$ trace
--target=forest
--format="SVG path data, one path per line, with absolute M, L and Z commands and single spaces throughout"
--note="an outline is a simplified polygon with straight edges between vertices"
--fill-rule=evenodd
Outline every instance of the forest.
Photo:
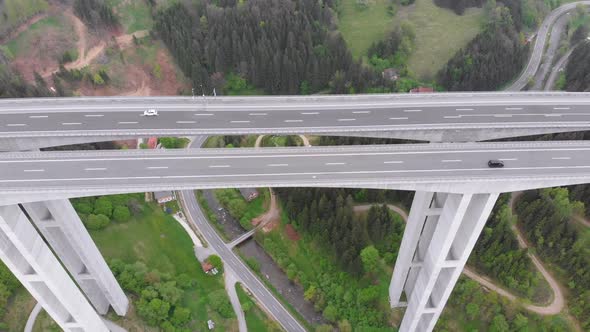
M 319 2 L 311 0 L 293 1 L 251 0 L 236 6 L 234 1 L 225 1 L 215 5 L 207 0 L 188 9 L 179 3 L 156 14 L 155 29 L 170 50 L 185 75 L 191 78 L 194 86 L 202 86 L 208 91 L 213 90 L 222 91 L 224 77 L 232 73 L 239 75 L 255 86 L 270 94 L 309 94 L 328 89 L 335 93 L 351 93 L 364 91 L 371 87 L 383 85 L 381 75 L 353 59 L 344 41 L 335 28 L 332 6 L 334 2 L 330 0 Z
M 107 27 L 112 27 L 118 25 L 118 19 L 114 14 L 112 8 L 103 0 L 75 0 L 73 6 L 75 14 L 82 19 L 85 23 L 94 28 Z
M 565 70 L 566 74 L 566 91 L 576 91 L 581 92 L 586 91 L 590 91 L 590 43 L 584 42 L 575 48 L 571 55 Z
M 447 90 L 452 91 L 491 91 L 496 90 L 516 76 L 524 66 L 528 58 L 528 48 L 521 39 L 509 9 L 499 5 L 494 10 L 491 20 L 483 31 L 462 50 L 453 57 L 438 74 L 437 82 Z
M 574 214 L 583 214 L 584 204 L 570 199 L 568 188 L 548 188 L 546 189 L 528 191 L 524 193 L 516 206 L 519 222 L 527 237 L 534 245 L 540 256 L 559 267 L 563 272 L 571 298 L 569 302 L 570 312 L 579 319 L 583 329 L 590 330 L 590 268 L 590 234 L 587 229 L 578 229 L 571 219 Z

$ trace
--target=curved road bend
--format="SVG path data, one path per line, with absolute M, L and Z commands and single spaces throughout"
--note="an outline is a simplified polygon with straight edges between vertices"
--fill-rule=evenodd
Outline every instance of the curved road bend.
M 575 9 L 577 5 L 582 4 L 580 5 L 590 6 L 590 1 L 577 1 L 560 6 L 551 12 L 543 21 L 537 32 L 537 35 L 532 53 L 525 69 L 516 81 L 509 86 L 506 90 L 513 91 L 520 91 L 526 86 L 530 79 L 534 76 L 538 69 L 542 59 L 546 42 L 548 36 L 549 30 L 558 18 L 566 13 Z
M 208 222 L 201 210 L 195 198 L 194 191 L 190 190 L 184 190 L 180 192 L 180 198 L 184 203 L 187 218 L 201 233 L 205 238 L 210 246 L 215 249 L 226 265 L 232 269 L 240 280 L 251 292 L 258 301 L 272 317 L 288 331 L 307 331 L 274 296 L 258 278 L 224 242 Z M 199 136 L 192 142 L 190 147 L 198 147 L 202 145 L 206 139 L 206 136 Z
M 560 290 L 555 281 L 534 255 L 529 254 L 534 264 L 548 282 L 550 285 L 555 295 L 551 303 L 545 306 L 540 306 L 529 304 L 523 304 L 524 308 L 532 312 L 542 315 L 553 315 L 559 313 L 565 305 L 563 295 Z M 512 301 L 518 300 L 518 298 L 514 295 L 473 270 L 465 266 L 463 270 L 463 274 L 484 286 L 496 292 L 500 295 L 505 297 Z M 405 210 L 398 206 L 391 204 L 387 204 L 389 209 L 399 214 L 405 222 L 407 222 L 408 216 Z M 367 211 L 374 205 L 380 206 L 380 204 L 363 204 L 363 205 L 354 205 L 354 212 L 362 212 Z M 516 232 L 519 244 L 522 248 L 526 248 L 526 245 L 518 232 Z

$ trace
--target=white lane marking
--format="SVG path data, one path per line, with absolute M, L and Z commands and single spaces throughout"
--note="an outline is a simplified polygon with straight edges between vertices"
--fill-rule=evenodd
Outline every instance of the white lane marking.
M 107 168 L 86 168 L 83 170 L 88 171 L 100 171 L 107 170 Z
M 207 167 L 212 168 L 228 168 L 232 166 L 228 165 L 210 165 Z
M 284 122 L 288 123 L 299 122 L 303 122 L 303 120 L 299 119 L 295 119 L 297 120 L 284 120 Z
M 419 109 L 407 109 L 403 110 L 403 112 L 420 112 L 423 110 Z
M 560 117 L 563 115 L 561 114 L 545 114 L 545 117 Z
M 342 122 L 353 121 L 357 120 L 353 118 L 344 118 L 343 119 L 339 119 L 336 121 Z
M 185 175 L 149 176 L 125 177 L 100 177 L 49 179 L 10 179 L 0 180 L 0 183 L 16 183 L 21 182 L 25 183 L 32 182 L 54 182 L 59 181 L 63 182 L 84 181 L 129 180 L 127 179 L 143 180 L 189 178 L 207 178 L 216 177 L 220 178 L 249 177 L 258 177 L 269 176 L 269 174 L 261 173 L 254 173 L 250 174 L 225 174 Z M 490 171 L 489 167 L 483 168 L 463 168 L 443 169 L 431 170 L 433 169 L 421 170 L 380 170 L 358 171 L 340 171 L 318 172 L 282 173 L 270 174 L 274 176 L 304 176 L 311 175 L 315 176 L 320 175 L 349 174 L 379 174 L 410 173 L 455 172 L 476 171 Z M 580 165 L 576 166 L 545 166 L 509 167 L 492 169 L 495 172 L 505 171 L 532 170 L 576 169 L 590 169 L 590 165 Z
M 472 111 L 475 109 L 471 108 L 460 108 L 456 109 L 456 111 Z
M 508 111 L 513 110 L 521 110 L 524 108 L 520 107 L 508 107 L 506 108 L 504 109 L 506 110 L 510 110 Z
M 499 158 L 500 161 L 514 161 L 518 160 L 518 158 Z
M 512 114 L 494 114 L 494 117 L 501 118 L 512 117 Z
M 192 124 L 196 123 L 196 121 L 176 121 L 177 124 Z
M 83 116 L 87 117 L 104 117 L 104 115 L 102 114 L 87 114 Z
M 273 167 L 279 167 L 288 166 L 288 164 L 269 164 L 266 166 Z
M 346 165 L 346 163 L 342 162 L 331 162 L 329 163 L 325 163 L 326 166 L 339 165 Z
M 30 116 L 28 117 L 33 119 L 36 118 L 48 118 L 48 116 L 46 115 L 31 115 L 33 116 Z
M 118 124 L 138 124 L 138 122 L 132 121 L 121 121 L 123 122 L 118 122 Z
M 209 113 L 196 113 L 193 115 L 198 116 L 212 116 L 215 114 Z
M 7 127 L 15 127 L 24 126 L 28 126 L 25 124 L 6 124 Z
M 446 160 L 443 160 L 441 161 L 445 163 L 450 162 L 462 162 L 462 160 L 458 159 L 448 160 L 447 158 Z
M 66 122 L 64 123 L 61 124 L 65 126 L 70 125 L 80 125 L 83 123 L 75 122 Z
M 267 113 L 249 113 L 250 116 L 263 116 L 268 115 Z
M 391 117 L 388 119 L 393 120 L 406 120 L 409 118 L 407 117 Z
M 553 160 L 569 160 L 572 158 L 570 157 L 552 157 Z
M 170 167 L 166 166 L 152 166 L 148 167 L 145 168 L 149 169 L 167 169 Z
M 449 119 L 455 119 L 463 117 L 461 115 L 457 115 L 455 116 L 444 116 L 444 118 Z
M 302 112 L 299 114 L 306 115 L 317 115 L 320 113 L 318 112 Z
M 403 161 L 385 161 L 382 163 L 387 164 L 401 164 L 405 162 Z
M 24 169 L 26 170 L 22 170 L 25 172 L 44 172 L 44 169 Z
M 369 114 L 372 112 L 370 111 L 354 111 L 351 113 L 356 114 Z
M 229 122 L 233 123 L 250 123 L 250 121 L 248 120 L 233 120 Z
M 570 110 L 570 107 L 555 107 L 552 109 L 557 110 Z

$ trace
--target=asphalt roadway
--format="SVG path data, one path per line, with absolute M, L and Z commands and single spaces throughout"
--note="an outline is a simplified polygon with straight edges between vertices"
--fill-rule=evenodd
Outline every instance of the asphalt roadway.
M 324 133 L 373 132 L 399 130 L 419 130 L 519 128 L 538 128 L 559 126 L 590 127 L 590 93 L 527 92 L 489 93 L 390 94 L 380 95 L 245 97 L 210 97 L 204 98 L 178 97 L 118 97 L 7 99 L 0 100 L 0 137 L 35 137 L 90 136 L 195 135 L 289 133 Z M 158 109 L 159 116 L 144 116 L 143 112 L 148 109 Z
M 545 177 L 587 177 L 590 173 L 590 142 L 580 141 L 559 142 L 458 143 L 323 147 L 248 149 L 208 149 L 37 152 L 9 152 L 0 155 L 0 192 L 7 193 L 78 192 L 87 190 L 114 189 L 138 191 L 164 187 L 173 189 L 238 187 L 253 186 L 369 186 L 378 184 L 439 183 L 456 183 L 474 181 L 501 181 L 537 179 Z M 491 159 L 504 160 L 506 167 L 498 169 L 489 168 L 487 162 Z

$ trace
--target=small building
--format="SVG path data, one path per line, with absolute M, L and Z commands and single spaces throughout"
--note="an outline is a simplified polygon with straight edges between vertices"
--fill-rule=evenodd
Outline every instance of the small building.
M 408 92 L 413 93 L 433 93 L 434 91 L 434 89 L 430 87 L 420 87 L 412 89 Z
M 384 79 L 388 81 L 394 82 L 399 79 L 399 74 L 396 68 L 386 68 L 382 73 L 383 80 Z
M 156 137 L 149 137 L 147 141 L 147 147 L 150 149 L 155 149 L 157 146 L 158 142 L 158 138 Z
M 257 198 L 259 195 L 258 191 L 254 188 L 240 188 L 239 190 L 241 194 L 244 198 L 248 202 L 253 200 Z
M 212 320 L 208 320 L 207 323 L 208 329 L 210 330 L 214 329 L 215 325 L 215 324 Z
M 201 263 L 202 268 L 205 273 L 209 273 L 210 271 L 214 269 L 214 266 L 210 263 L 207 261 Z
M 163 204 L 167 202 L 175 200 L 176 198 L 173 192 L 171 191 L 160 191 L 158 192 L 154 192 L 154 197 L 156 201 L 160 204 Z

